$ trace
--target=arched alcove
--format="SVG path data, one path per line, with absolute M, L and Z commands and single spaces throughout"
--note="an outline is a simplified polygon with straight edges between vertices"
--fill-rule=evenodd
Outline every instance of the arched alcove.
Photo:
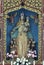
M 5 33 L 4 34 L 5 34 L 5 38 L 4 39 L 5 39 L 5 46 L 6 46 L 6 34 L 7 32 L 6 32 L 6 28 L 7 26 L 6 26 L 6 19 L 10 17 L 7 15 L 9 13 L 20 9 L 19 9 L 24 8 L 24 9 L 27 9 L 28 11 L 31 11 L 34 12 L 38 14 L 38 19 L 39 19 L 38 25 L 40 25 L 38 26 L 38 62 L 41 62 L 41 59 L 42 57 L 41 57 L 41 23 L 42 21 L 41 18 L 43 18 L 41 17 L 41 6 L 40 7 L 38 6 L 38 8 L 37 7 L 32 6 L 32 4 L 35 4 L 35 6 L 36 6 L 35 2 L 30 5 L 30 3 L 28 3 L 28 0 L 26 0 L 24 3 L 26 4 L 24 6 L 21 6 L 20 2 L 21 3 L 21 1 L 18 1 L 18 3 L 14 5 L 13 3 L 10 7 L 9 6 L 11 4 L 11 1 L 10 4 L 6 6 L 6 4 L 5 4 L 5 6 L 4 6 L 4 26 L 5 26 L 4 31 Z M 41 2 L 39 2 L 39 6 Z M 6 51 L 6 47 L 5 47 L 5 51 Z M 6 1 L 3 2 L 6 3 Z M 8 4 L 8 2 L 7 3 Z M 41 1 L 41 0 L 40 0 Z M 27 3 L 26 3 L 27 2 Z M 18 3 L 19 3 L 19 4 Z M 12 6 L 13 5 L 13 6 Z M 6 53 L 5 54 L 6 54 Z

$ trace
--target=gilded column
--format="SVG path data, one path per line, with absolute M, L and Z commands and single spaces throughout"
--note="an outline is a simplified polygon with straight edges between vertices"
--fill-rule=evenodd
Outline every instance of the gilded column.
M 44 0 L 42 0 L 42 60 L 44 60 Z

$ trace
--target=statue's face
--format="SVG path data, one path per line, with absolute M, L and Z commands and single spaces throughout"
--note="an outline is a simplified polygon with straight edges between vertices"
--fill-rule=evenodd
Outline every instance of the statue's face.
M 21 20 L 25 19 L 24 18 L 24 16 L 21 16 Z
M 25 19 L 24 18 L 24 14 L 22 12 L 21 14 L 21 20 Z
M 26 17 L 26 20 L 29 21 L 29 17 Z

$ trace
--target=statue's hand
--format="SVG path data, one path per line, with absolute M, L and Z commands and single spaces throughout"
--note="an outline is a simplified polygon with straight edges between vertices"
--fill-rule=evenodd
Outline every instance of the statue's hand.
M 26 21 L 25 26 L 29 26 L 29 23 L 27 22 Z

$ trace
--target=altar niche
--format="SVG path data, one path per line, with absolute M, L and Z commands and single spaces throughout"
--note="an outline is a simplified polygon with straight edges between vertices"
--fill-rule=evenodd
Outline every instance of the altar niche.
M 20 9 L 20 10 L 13 12 L 8 13 L 9 18 L 7 18 L 7 39 L 6 37 L 7 41 L 7 46 L 6 44 L 7 48 L 6 46 L 7 53 L 6 51 L 7 55 L 7 60 L 10 59 L 8 60 L 12 59 L 19 58 L 17 57 L 22 58 L 22 57 L 31 58 L 37 60 L 38 56 L 38 14 L 34 12 L 29 11 L 25 9 Z M 12 15 L 12 19 L 11 17 Z M 15 16 L 15 14 L 16 14 L 16 15 Z M 36 15 L 36 16 L 35 17 L 35 15 Z

